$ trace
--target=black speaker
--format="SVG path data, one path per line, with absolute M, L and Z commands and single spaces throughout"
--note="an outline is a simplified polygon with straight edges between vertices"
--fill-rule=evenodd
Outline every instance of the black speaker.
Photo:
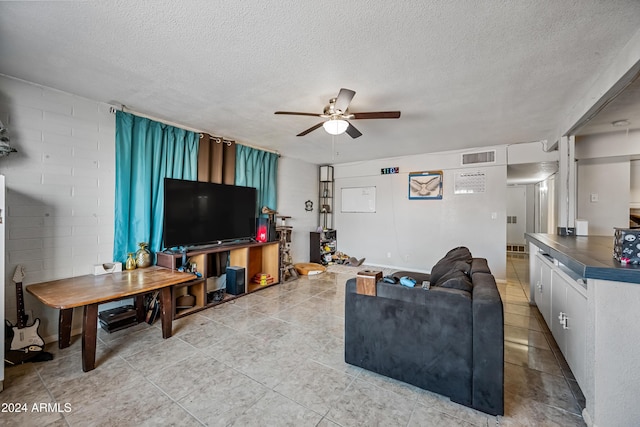
M 245 293 L 245 269 L 242 267 L 231 266 L 226 268 L 226 293 L 233 295 L 239 295 Z
M 259 242 L 271 242 L 276 240 L 275 221 L 270 221 L 270 218 L 258 217 L 256 220 L 256 240 Z

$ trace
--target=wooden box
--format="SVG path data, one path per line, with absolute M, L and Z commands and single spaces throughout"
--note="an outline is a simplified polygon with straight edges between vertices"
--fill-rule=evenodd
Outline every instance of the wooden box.
M 356 293 L 364 295 L 375 296 L 377 295 L 376 288 L 376 283 L 380 280 L 382 280 L 382 271 L 364 270 L 357 273 L 356 280 Z

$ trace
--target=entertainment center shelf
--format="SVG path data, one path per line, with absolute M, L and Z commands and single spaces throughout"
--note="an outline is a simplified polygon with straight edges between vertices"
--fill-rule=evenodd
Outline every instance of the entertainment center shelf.
M 279 242 L 268 242 L 266 243 L 245 243 L 229 245 L 224 245 L 187 251 L 186 258 L 192 264 L 196 264 L 197 270 L 202 276 L 186 283 L 174 286 L 172 292 L 174 319 L 179 318 L 218 304 L 238 297 L 279 283 Z M 225 293 L 224 299 L 217 301 L 210 301 L 208 294 L 218 290 L 217 278 L 214 267 L 215 255 L 224 252 L 229 252 L 229 266 L 244 268 L 244 291 L 235 295 Z M 157 266 L 159 266 L 175 270 L 182 266 L 182 253 L 156 252 Z M 195 299 L 195 305 L 187 308 L 179 308 L 177 302 L 180 296 L 193 295 Z M 273 280 L 267 284 L 254 283 L 252 278 L 261 274 L 269 275 Z

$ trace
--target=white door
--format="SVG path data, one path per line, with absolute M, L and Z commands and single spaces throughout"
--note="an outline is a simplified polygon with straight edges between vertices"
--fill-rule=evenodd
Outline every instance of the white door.
M 535 296 L 535 301 L 538 308 L 545 320 L 548 326 L 551 327 L 552 320 L 552 268 L 549 261 L 545 260 L 543 255 L 537 253 L 536 257 L 538 258 L 540 266 L 540 279 L 537 284 Z
M 587 303 L 586 290 L 580 290 L 579 285 L 575 283 L 567 283 L 567 302 L 566 306 L 567 322 L 567 329 L 566 350 L 565 357 L 579 385 L 584 391 L 586 384 L 586 343 Z
M 5 241 L 5 221 L 6 217 L 5 200 L 5 179 L 4 175 L 0 175 L 0 277 L 1 289 L 5 289 Z M 0 292 L 0 319 L 5 319 L 5 305 L 4 292 Z M 4 371 L 4 362 L 0 368 L 0 391 L 3 391 Z M 0 341 L 2 344 L 4 349 L 4 327 L 0 327 Z M 4 350 L 3 351 L 3 357 L 4 355 Z
M 526 186 L 507 186 L 507 245 L 525 245 L 525 240 L 524 235 L 526 231 L 526 225 L 527 221 L 526 214 Z
M 566 304 L 567 284 L 565 279 L 554 269 L 552 272 L 552 302 L 550 324 L 549 326 L 556 342 L 563 353 L 566 354 L 566 335 L 565 331 L 567 322 L 566 321 Z

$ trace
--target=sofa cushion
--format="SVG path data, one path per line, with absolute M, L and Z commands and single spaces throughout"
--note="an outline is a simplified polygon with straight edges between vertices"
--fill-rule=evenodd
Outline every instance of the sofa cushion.
M 433 266 L 430 273 L 431 275 L 430 281 L 432 284 L 437 282 L 446 274 L 456 266 L 456 262 L 461 262 L 469 265 L 470 266 L 473 258 L 468 248 L 460 246 L 451 250 Z M 469 267 L 461 268 L 461 264 L 457 264 L 458 268 L 468 273 Z
M 448 272 L 443 276 L 434 284 L 430 284 L 433 286 L 439 287 L 456 289 L 468 292 L 472 292 L 473 288 L 473 285 L 471 280 L 466 273 L 454 267 Z

